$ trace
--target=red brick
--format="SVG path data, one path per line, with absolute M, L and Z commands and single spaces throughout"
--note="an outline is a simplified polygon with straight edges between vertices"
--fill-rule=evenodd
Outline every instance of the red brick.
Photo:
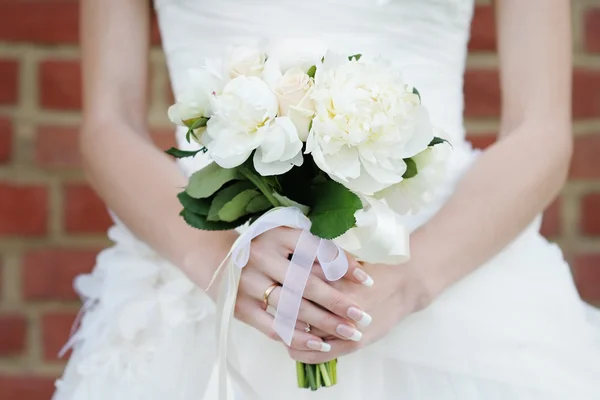
M 484 149 L 488 147 L 493 144 L 496 140 L 496 134 L 485 134 L 481 135 L 479 134 L 477 135 L 468 135 L 467 140 L 471 143 L 473 148 L 478 149 Z
M 496 29 L 494 9 L 491 5 L 479 5 L 475 7 L 471 28 L 469 47 L 469 51 L 496 51 Z
M 600 192 L 596 193 L 591 193 L 584 196 L 581 201 L 581 210 L 580 208 L 581 217 L 580 224 L 581 232 L 586 235 L 600 235 Z
M 45 234 L 47 229 L 48 205 L 48 191 L 46 187 L 40 186 L 31 186 L 0 182 L 0 236 L 41 236 Z
M 500 113 L 500 98 L 499 75 L 496 70 L 476 69 L 466 70 L 464 87 L 465 103 L 465 115 L 468 117 L 498 117 Z
M 35 150 L 37 164 L 43 167 L 77 167 L 81 165 L 81 158 L 78 143 L 79 127 L 43 126 L 38 129 Z
M 68 340 L 76 317 L 76 313 L 48 313 L 42 317 L 43 352 L 45 361 L 55 361 L 60 360 L 58 354 Z M 65 360 L 68 354 L 65 354 L 63 357 Z
M 600 118 L 600 70 L 584 69 L 575 69 L 573 73 L 573 118 Z
M 595 303 L 600 302 L 600 253 L 594 254 L 585 254 L 576 256 L 573 265 L 575 281 L 581 296 L 584 300 Z
M 27 323 L 26 318 L 20 315 L 0 315 L 0 356 L 14 356 L 23 354 L 26 348 L 27 328 Z
M 47 60 L 41 62 L 39 68 L 40 104 L 44 109 L 59 110 L 77 110 L 81 108 L 81 72 L 79 60 Z
M 592 52 L 600 53 L 600 8 L 593 8 L 588 10 L 585 18 L 585 47 L 587 51 Z
M 64 187 L 64 202 L 65 228 L 68 233 L 105 233 L 112 223 L 111 219 L 103 202 L 90 187 L 84 184 L 69 184 Z
M 18 62 L 15 60 L 0 59 L 0 105 L 15 105 L 18 101 L 18 89 L 19 67 Z
M 46 249 L 33 251 L 23 257 L 22 273 L 23 297 L 28 300 L 73 300 L 78 298 L 73 288 L 73 281 L 75 277 L 81 274 L 90 272 L 95 264 L 97 251 L 91 250 Z
M 44 44 L 67 43 L 77 43 L 79 34 L 78 22 L 78 0 L 30 0 L 26 1 L 10 0 L 8 1 L 0 1 L 0 40 L 10 42 L 32 42 Z
M 552 202 L 544 212 L 543 216 L 543 220 L 541 228 L 541 232 L 545 237 L 550 238 L 555 237 L 559 235 L 561 231 L 560 213 L 561 207 L 561 202 L 559 197 Z
M 7 400 L 46 400 L 50 399 L 54 390 L 54 383 L 55 379 L 47 377 L 43 377 L 31 375 L 12 375 L 2 374 L 0 377 L 0 399 Z
M 0 164 L 5 163 L 10 161 L 12 153 L 12 140 L 13 135 L 12 128 L 12 123 L 8 118 L 0 117 Z
M 583 137 L 576 137 L 574 141 L 574 151 L 570 168 L 570 177 L 573 178 L 587 179 L 600 178 L 600 132 L 599 132 L 592 135 Z

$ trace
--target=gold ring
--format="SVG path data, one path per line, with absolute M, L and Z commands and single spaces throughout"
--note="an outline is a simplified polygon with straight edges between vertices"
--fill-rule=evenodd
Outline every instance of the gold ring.
M 311 328 L 310 324 L 306 323 L 306 325 L 305 329 L 304 329 L 306 333 L 310 333 L 311 332 Z
M 280 286 L 279 283 L 273 283 L 264 291 L 263 296 L 263 301 L 265 305 L 265 307 L 268 307 L 269 306 L 268 301 L 268 299 L 270 295 L 273 291 L 276 288 Z

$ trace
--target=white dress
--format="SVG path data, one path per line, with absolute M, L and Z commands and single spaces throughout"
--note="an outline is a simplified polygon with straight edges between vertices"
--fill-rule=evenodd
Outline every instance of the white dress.
M 281 344 L 236 321 L 233 334 L 243 374 L 263 399 L 344 399 L 348 400 L 379 399 L 485 400 L 504 399 L 600 399 L 600 314 L 581 301 L 560 249 L 539 235 L 539 218 L 497 256 L 442 294 L 430 307 L 403 320 L 385 339 L 363 350 L 338 360 L 338 386 L 313 392 L 296 388 L 294 364 Z M 418 88 L 435 124 L 443 128 L 450 136 L 454 148 L 451 169 L 442 200 L 422 215 L 405 220 L 412 229 L 426 222 L 451 194 L 459 178 L 478 155 L 464 139 L 462 86 L 473 0 L 156 0 L 156 7 L 175 94 L 185 86 L 186 69 L 201 64 L 206 56 L 222 56 L 229 45 L 260 45 L 285 60 L 321 54 L 328 48 L 354 53 L 378 53 L 402 65 L 406 80 Z M 201 290 L 193 285 L 178 269 L 154 253 L 117 222 L 108 234 L 116 245 L 99 253 L 94 273 L 79 277 L 74 285 L 86 303 L 80 327 L 69 344 L 75 348 L 62 379 L 58 381 L 54 400 L 215 400 L 213 373 L 215 356 L 214 305 Z M 181 147 L 187 147 L 181 131 L 177 132 Z M 194 167 L 188 163 L 181 164 L 185 173 Z M 193 163 L 207 162 L 198 158 Z

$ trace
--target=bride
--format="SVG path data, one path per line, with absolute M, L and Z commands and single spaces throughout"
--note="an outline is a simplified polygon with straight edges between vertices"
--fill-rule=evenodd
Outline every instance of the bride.
M 382 55 L 400 65 L 407 81 L 418 88 L 435 124 L 446 130 L 453 145 L 451 164 L 441 199 L 419 214 L 403 219 L 411 231 L 411 261 L 398 266 L 355 264 L 343 280 L 329 284 L 316 272 L 310 277 L 291 348 L 287 348 L 273 332 L 272 319 L 262 303 L 276 304 L 287 265 L 287 257 L 299 235 L 294 229 L 278 228 L 254 239 L 249 265 L 243 270 L 235 314 L 233 338 L 239 369 L 261 399 L 588 399 L 600 399 L 600 317 L 580 300 L 560 250 L 539 235 L 540 214 L 564 184 L 572 149 L 570 106 L 570 2 L 566 0 L 500 0 L 496 1 L 502 92 L 502 115 L 498 142 L 481 154 L 471 149 L 464 136 L 462 85 L 473 0 L 155 0 L 156 9 L 175 96 L 185 89 L 187 68 L 201 65 L 205 57 L 222 56 L 231 45 L 259 46 L 282 60 L 309 58 L 328 49 Z M 67 345 L 74 350 L 53 400 L 187 400 L 216 399 L 214 375 L 215 355 L 215 292 L 203 290 L 235 239 L 237 232 L 203 232 L 188 227 L 180 217 L 176 194 L 185 184 L 187 174 L 207 159 L 175 162 L 151 144 L 146 123 L 150 6 L 148 0 L 83 0 L 81 14 L 85 109 L 80 142 L 88 178 L 114 214 L 115 225 L 108 233 L 116 245 L 100 253 L 93 273 L 79 277 L 74 284 L 85 303 L 80 326 Z M 338 357 L 338 385 L 315 392 L 296 388 L 294 360 L 318 364 Z M 185 149 L 184 131 L 176 132 L 181 146 Z

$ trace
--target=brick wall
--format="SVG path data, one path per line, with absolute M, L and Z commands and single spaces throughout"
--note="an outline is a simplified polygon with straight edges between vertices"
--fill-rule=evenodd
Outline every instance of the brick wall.
M 104 236 L 110 221 L 101 201 L 88 187 L 81 173 L 76 141 L 81 101 L 77 19 L 78 7 L 76 0 L 2 0 L 0 4 L 0 399 L 40 400 L 49 398 L 54 377 L 60 372 L 63 364 L 55 356 L 67 337 L 79 304 L 70 284 L 73 277 L 92 268 L 96 251 L 109 243 Z M 580 292 L 589 302 L 600 303 L 600 0 L 580 0 L 574 2 L 574 108 L 575 154 L 568 183 L 560 196 L 546 212 L 543 233 L 562 246 L 572 264 Z M 476 10 L 466 84 L 466 113 L 470 138 L 478 148 L 491 144 L 498 127 L 499 97 L 492 8 L 485 2 L 480 2 Z M 164 115 L 170 98 L 164 61 L 155 30 L 152 56 L 151 118 L 154 138 L 162 149 L 172 144 L 171 127 Z

